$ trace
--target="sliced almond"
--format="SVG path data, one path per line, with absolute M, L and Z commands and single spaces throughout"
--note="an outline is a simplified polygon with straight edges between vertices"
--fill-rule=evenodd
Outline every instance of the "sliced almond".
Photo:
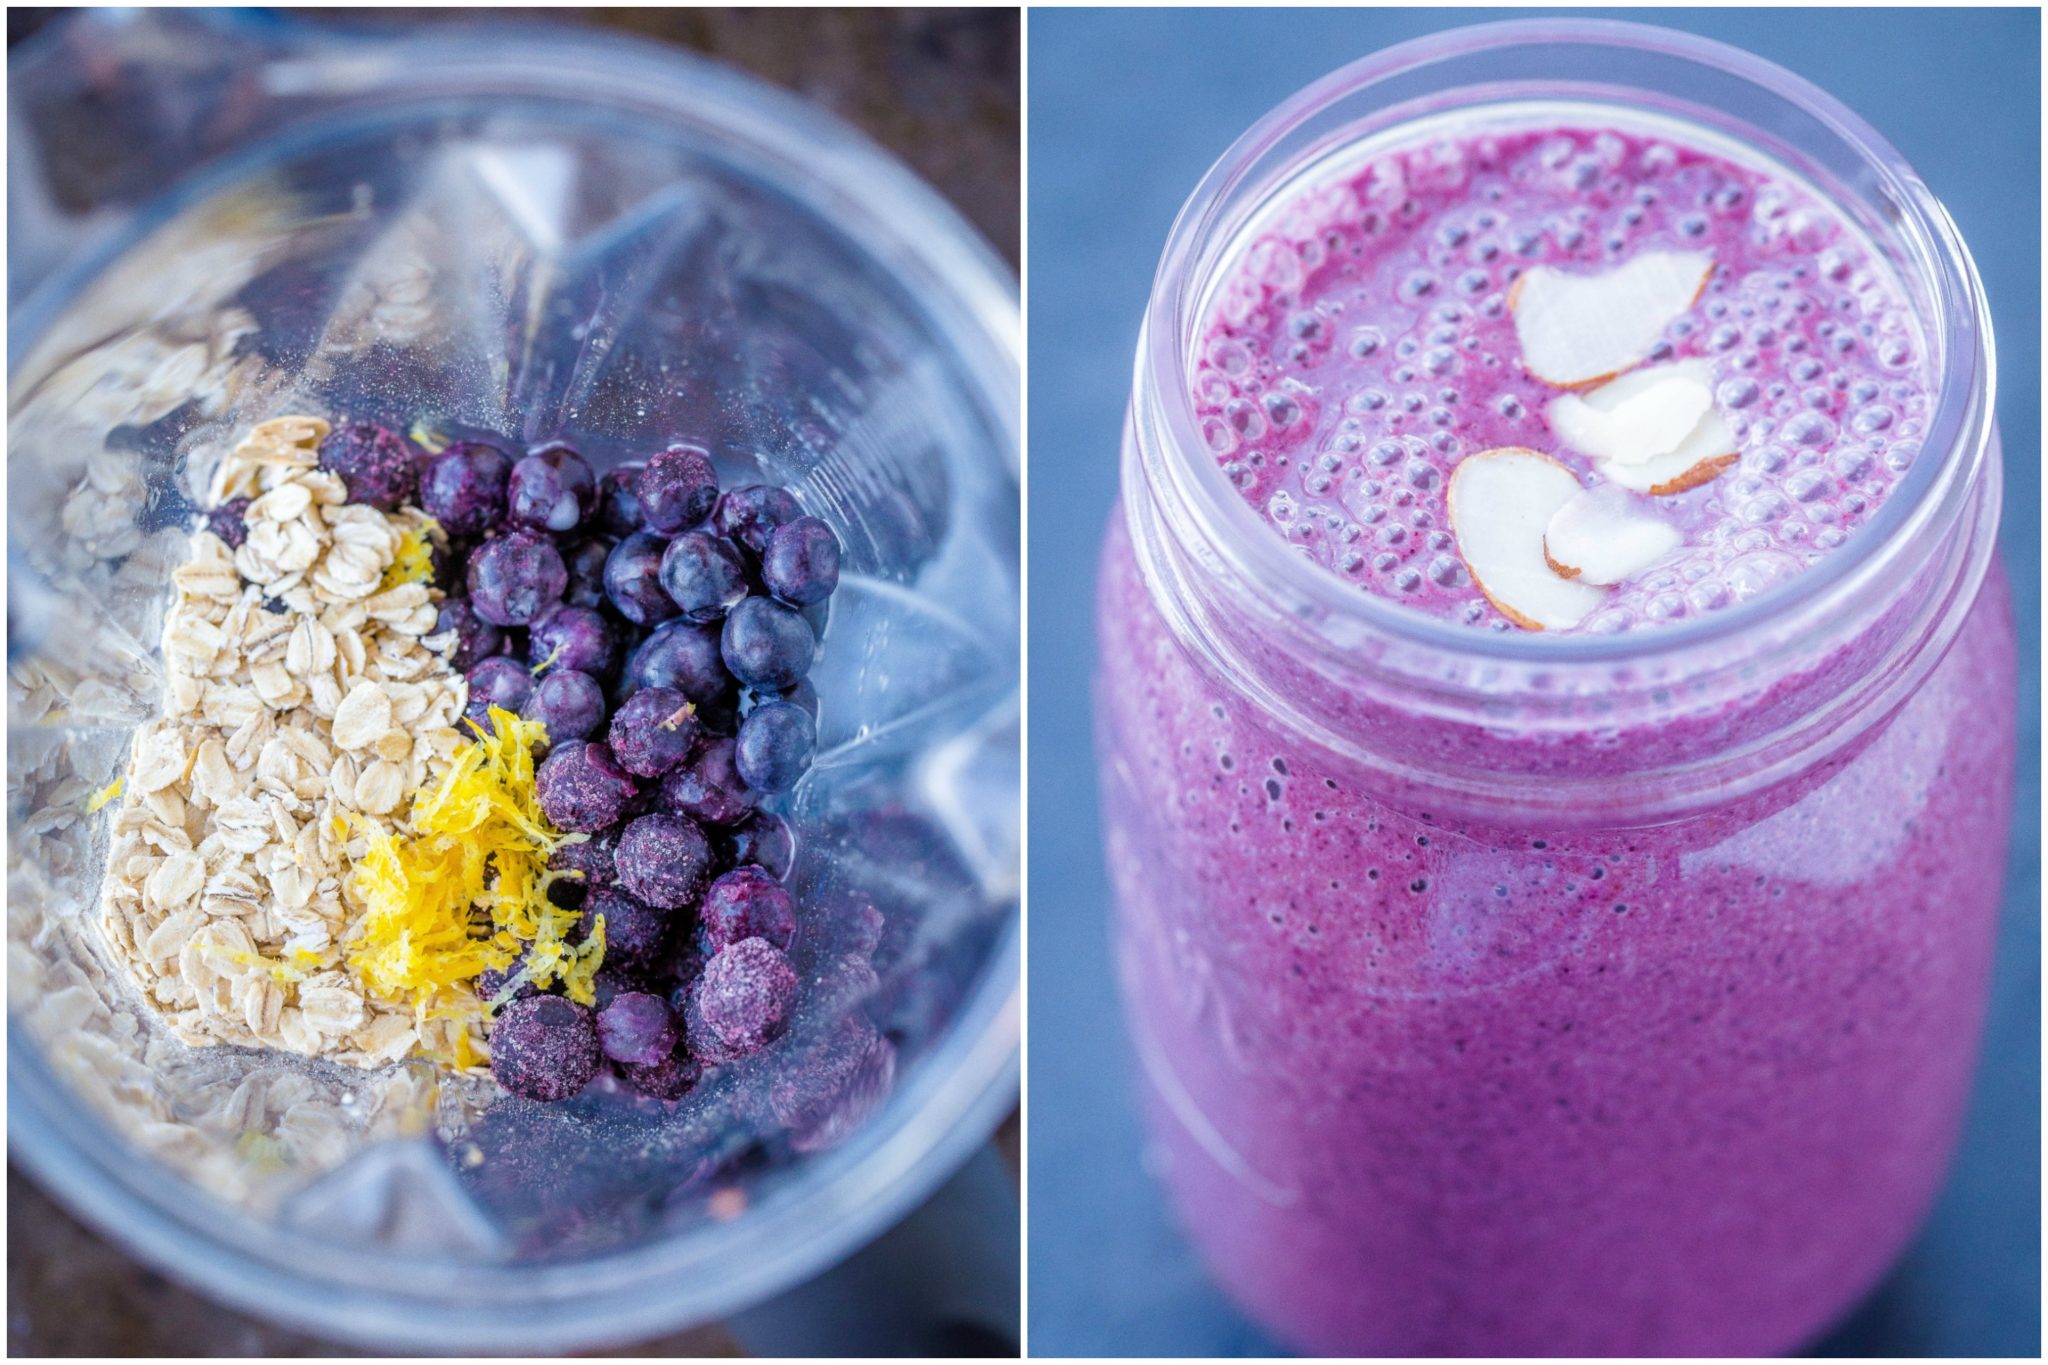
M 1688 310 L 1702 293 L 1714 267 L 1711 255 L 1701 252 L 1650 252 L 1598 275 L 1572 275 L 1548 266 L 1532 268 L 1517 279 L 1508 296 L 1527 370 L 1538 378 L 1557 387 L 1574 388 L 1604 380 L 1634 367 L 1647 357 L 1669 325 Z
M 1544 535 L 1545 559 L 1560 577 L 1605 587 L 1633 578 L 1683 544 L 1683 535 L 1674 527 L 1641 511 L 1626 491 L 1609 484 L 1581 491 L 1559 508 L 1549 522 Z
M 1633 371 L 1585 393 L 1565 393 L 1550 401 L 1545 414 L 1553 433 L 1572 449 L 1599 460 L 1633 464 L 1645 463 L 1678 449 L 1713 408 L 1712 368 L 1705 360 L 1688 360 Z
M 1710 481 L 1736 462 L 1738 455 L 1734 433 L 1717 409 L 1710 410 L 1683 442 L 1673 451 L 1650 460 L 1632 463 L 1605 459 L 1597 464 L 1598 473 L 1612 482 L 1632 490 L 1662 497 L 1683 492 Z
M 1606 597 L 1600 589 L 1562 577 L 1545 562 L 1544 533 L 1554 515 L 1582 491 L 1577 479 L 1567 468 L 1547 456 L 1525 448 L 1503 447 L 1470 455 L 1455 468 L 1447 492 L 1449 517 L 1459 550 L 1479 589 L 1505 617 L 1527 630 L 1574 627 Z

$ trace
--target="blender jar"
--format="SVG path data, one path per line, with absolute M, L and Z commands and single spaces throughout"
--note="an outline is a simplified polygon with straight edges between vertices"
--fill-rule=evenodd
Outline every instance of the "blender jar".
M 214 82 L 264 136 L 212 156 L 43 281 L 11 321 L 9 896 L 11 1150 L 54 1194 L 136 1253 L 219 1297 L 297 1326 L 363 1342 L 545 1352 L 642 1336 L 729 1312 L 814 1274 L 882 1229 L 946 1177 L 1015 1101 L 1018 1039 L 1018 310 L 1010 276 L 950 208 L 894 161 L 819 112 L 714 65 L 634 44 L 539 28 L 482 28 L 376 43 L 187 21 L 130 27 L 100 35 L 169 106 Z M 662 1110 L 599 1092 L 543 1108 L 413 1062 L 371 1073 L 267 1051 L 184 1047 L 162 1031 L 97 938 L 107 817 L 91 807 L 125 765 L 132 730 L 159 709 L 158 635 L 201 491 L 239 432 L 288 412 L 571 441 L 601 469 L 685 438 L 712 449 L 724 482 L 782 482 L 841 531 L 847 565 L 812 676 L 821 705 L 817 767 L 781 810 L 798 846 L 792 880 L 800 905 L 871 902 L 887 924 L 871 975 L 829 971 L 833 942 L 811 944 L 805 1004 L 785 1043 Z M 804 1057 L 855 1014 L 875 1040 L 825 1093 L 805 1089 Z

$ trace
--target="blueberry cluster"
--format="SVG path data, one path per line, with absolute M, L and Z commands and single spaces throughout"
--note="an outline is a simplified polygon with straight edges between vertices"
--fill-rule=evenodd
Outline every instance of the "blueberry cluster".
M 681 1097 L 703 1070 L 757 1051 L 786 1028 L 799 981 L 787 955 L 798 926 L 794 901 L 783 885 L 793 850 L 786 826 L 758 804 L 763 795 L 787 791 L 808 771 L 815 746 L 815 700 L 806 683 L 841 553 L 833 530 L 780 488 L 759 483 L 723 490 L 707 451 L 684 444 L 597 476 L 579 452 L 557 441 L 516 456 L 497 440 L 459 440 L 421 462 L 395 434 L 360 423 L 338 429 L 321 449 L 322 461 L 373 502 L 417 500 L 448 536 L 439 629 L 454 634 L 453 663 L 470 682 L 469 715 L 481 725 L 492 704 L 544 723 L 550 745 L 535 777 L 537 801 L 554 826 L 590 836 L 557 852 L 550 898 L 581 913 L 584 936 L 603 918 L 606 947 L 593 1008 L 517 981 L 519 963 L 478 980 L 484 997 L 507 996 L 491 1030 L 493 1075 L 507 1091 L 544 1102 L 576 1095 L 607 1062 L 628 1087 L 667 1100 Z

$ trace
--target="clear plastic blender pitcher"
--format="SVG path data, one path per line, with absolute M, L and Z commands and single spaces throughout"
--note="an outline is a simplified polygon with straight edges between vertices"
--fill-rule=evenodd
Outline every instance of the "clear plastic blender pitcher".
M 370 1344 L 534 1352 L 627 1340 L 731 1312 L 819 1272 L 901 1216 L 980 1144 L 1016 1096 L 1018 1034 L 1018 314 L 1013 280 L 959 218 L 900 165 L 818 112 L 715 66 L 638 45 L 550 29 L 468 29 L 375 43 L 205 20 L 94 16 L 87 43 L 167 109 L 201 98 L 266 131 L 207 159 L 46 276 L 11 319 L 9 440 L 9 1074 L 11 1152 L 68 1205 L 147 1260 L 223 1299 L 294 1325 Z M 264 1051 L 186 1048 L 162 1032 L 97 939 L 106 817 L 87 808 L 125 764 L 131 732 L 159 706 L 158 634 L 197 499 L 227 445 L 258 420 L 297 411 L 571 440 L 601 468 L 687 438 L 712 448 L 726 482 L 779 481 L 839 527 L 848 562 L 812 678 L 821 701 L 819 762 L 788 805 L 799 904 L 871 901 L 888 925 L 872 977 L 842 974 L 811 994 L 785 1045 L 657 1112 L 596 1092 L 561 1107 L 508 1106 L 486 1084 L 452 1081 L 418 1062 L 369 1073 Z M 878 1039 L 830 1094 L 801 1093 L 803 1051 L 856 1011 Z M 14 187 L 10 214 L 49 263 L 63 207 Z M 25 176 L 19 126 L 37 86 L 16 67 L 16 182 Z M 189 154 L 164 120 L 165 145 L 129 148 L 143 165 Z

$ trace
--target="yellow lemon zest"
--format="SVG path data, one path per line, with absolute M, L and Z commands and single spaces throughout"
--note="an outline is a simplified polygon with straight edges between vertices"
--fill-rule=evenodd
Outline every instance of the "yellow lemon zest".
M 427 426 L 424 422 L 417 422 L 407 431 L 407 439 L 430 455 L 441 454 L 447 447 L 449 442 L 440 432 Z
M 381 591 L 411 582 L 431 583 L 434 576 L 432 535 L 440 529 L 430 517 L 420 526 L 401 533 L 392 564 L 386 570 L 381 581 Z
M 90 799 L 85 809 L 87 814 L 96 813 L 120 795 L 125 783 L 125 777 L 117 777 L 114 781 L 95 792 Z
M 593 979 L 605 951 L 601 928 L 579 944 L 569 941 L 581 916 L 551 903 L 545 891 L 562 874 L 546 868 L 553 851 L 588 836 L 556 830 L 540 808 L 535 787 L 534 747 L 546 741 L 545 726 L 494 706 L 489 709 L 490 730 L 472 726 L 478 738 L 460 748 L 442 779 L 415 795 L 408 836 L 373 830 L 351 872 L 353 889 L 367 908 L 346 951 L 350 966 L 379 995 L 411 1004 L 417 1019 L 474 1020 L 485 1007 L 470 985 L 483 971 L 508 967 L 524 950 L 527 959 L 517 977 L 544 989 L 560 982 L 572 999 L 587 1005 L 594 1001 Z M 468 1065 L 476 1056 L 462 1038 L 457 1065 Z
M 531 667 L 530 671 L 534 676 L 538 676 L 556 663 L 565 648 L 565 644 L 558 644 L 544 659 Z

